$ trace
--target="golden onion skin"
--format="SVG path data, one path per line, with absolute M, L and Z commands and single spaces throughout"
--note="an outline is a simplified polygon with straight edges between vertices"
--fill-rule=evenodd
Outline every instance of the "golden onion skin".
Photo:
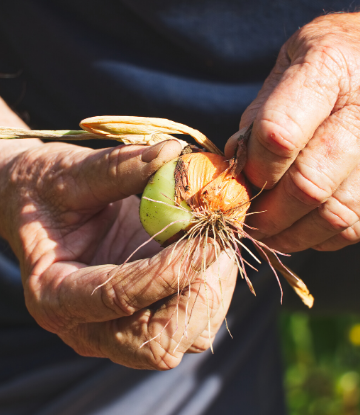
M 162 245 L 166 245 L 178 239 L 182 232 L 191 228 L 195 218 L 205 212 L 209 215 L 216 212 L 217 216 L 221 213 L 225 217 L 236 220 L 241 227 L 250 204 L 250 193 L 244 175 L 234 179 L 228 161 L 222 156 L 210 153 L 198 152 L 184 155 L 167 163 L 158 170 L 150 180 L 144 191 L 140 206 L 140 220 L 146 232 Z

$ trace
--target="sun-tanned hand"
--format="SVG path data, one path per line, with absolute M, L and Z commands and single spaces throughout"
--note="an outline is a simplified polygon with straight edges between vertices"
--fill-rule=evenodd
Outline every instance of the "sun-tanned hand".
M 2 150 L 0 158 L 0 235 L 9 241 L 20 261 L 26 302 L 29 311 L 42 327 L 57 334 L 81 355 L 106 357 L 116 362 L 133 368 L 165 370 L 177 366 L 185 352 L 199 352 L 209 348 L 208 321 L 208 305 L 210 310 L 212 339 L 224 318 L 218 279 L 221 268 L 223 296 L 226 309 L 229 305 L 236 279 L 236 268 L 225 254 L 221 254 L 220 265 L 216 263 L 206 271 L 207 301 L 201 274 L 197 271 L 201 266 L 200 251 L 194 258 L 189 272 L 180 274 L 180 289 L 191 284 L 191 293 L 186 288 L 178 299 L 178 269 L 185 241 L 179 244 L 169 265 L 172 247 L 161 250 L 156 242 L 151 241 L 124 265 L 120 266 L 138 246 L 149 239 L 138 218 L 139 200 L 134 195 L 142 191 L 152 173 L 165 163 L 179 155 L 181 148 L 176 141 L 161 143 L 153 147 L 135 146 L 96 150 L 60 143 L 43 144 L 36 140 L 29 140 L 27 147 L 24 141 L 15 140 L 0 144 Z M 190 324 L 186 327 L 185 305 L 192 314 Z M 209 261 L 213 260 L 214 252 L 209 250 L 206 254 Z M 161 332 L 161 336 L 141 347 L 144 343 Z M 174 314 L 178 303 L 179 317 Z M 93 291 L 109 279 L 108 283 Z
M 254 121 L 253 131 L 248 146 L 248 161 L 244 171 L 251 182 L 260 189 L 266 182 L 268 191 L 263 192 L 252 204 L 252 210 L 267 212 L 249 217 L 249 224 L 259 229 L 253 235 L 271 247 L 286 252 L 302 251 L 310 247 L 319 250 L 336 250 L 360 240 L 360 70 L 360 13 L 326 15 L 316 19 L 302 28 L 291 37 L 282 48 L 275 66 L 256 99 L 247 109 L 240 122 L 240 129 L 246 128 Z M 229 158 L 233 154 L 236 135 L 227 142 L 226 153 Z

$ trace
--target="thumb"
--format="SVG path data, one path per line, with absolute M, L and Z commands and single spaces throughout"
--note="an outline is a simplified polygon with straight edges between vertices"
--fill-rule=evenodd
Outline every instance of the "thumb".
M 76 192 L 77 208 L 85 207 L 89 207 L 89 201 L 98 203 L 104 205 L 135 194 L 141 193 L 144 189 L 151 175 L 157 171 L 162 166 L 180 155 L 182 149 L 180 144 L 175 139 L 170 141 L 162 142 L 150 147 L 136 145 L 126 146 L 122 146 L 93 151 L 82 160 L 81 165 L 80 173 L 77 177 L 76 184 Z M 86 203 L 87 206 L 78 206 Z

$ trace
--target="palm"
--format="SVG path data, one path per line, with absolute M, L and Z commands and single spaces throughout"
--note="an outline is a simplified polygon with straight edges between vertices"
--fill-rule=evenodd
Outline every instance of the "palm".
M 209 347 L 209 339 L 218 329 L 223 319 L 223 310 L 220 311 L 219 268 L 228 278 L 222 281 L 225 309 L 229 305 L 235 282 L 236 274 L 233 263 L 225 254 L 220 256 L 220 263 L 210 267 L 205 276 L 197 271 L 205 256 L 210 264 L 215 258 L 214 248 L 199 252 L 185 272 L 178 273 L 186 241 L 182 241 L 175 249 L 171 247 L 163 250 L 145 233 L 139 219 L 139 198 L 130 195 L 141 193 L 151 175 L 164 163 L 177 157 L 181 149 L 178 143 L 170 142 L 156 152 L 156 145 L 150 151 L 156 156 L 149 159 L 144 146 L 135 146 L 95 151 L 64 144 L 52 144 L 41 146 L 20 155 L 13 164 L 11 176 L 16 179 L 7 181 L 9 199 L 7 215 L 15 219 L 9 226 L 9 235 L 17 235 L 12 242 L 22 265 L 26 303 L 31 313 L 40 325 L 58 335 L 81 354 L 109 357 L 113 360 L 132 367 L 165 369 L 178 364 L 183 354 L 193 346 L 195 352 Z M 127 258 L 145 241 L 150 241 L 125 264 Z M 143 342 L 155 336 L 157 340 L 141 348 Z M 187 327 L 188 310 L 192 310 L 192 324 Z M 207 331 L 209 318 L 213 318 L 211 335 Z M 152 306 L 159 301 L 163 304 L 159 309 Z M 180 312 L 177 319 L 172 318 L 176 309 Z M 207 294 L 202 282 L 207 277 Z M 173 296 L 180 289 L 180 295 Z M 164 336 L 158 337 L 164 331 Z
M 151 240 L 144 230 L 139 219 L 139 201 L 137 197 L 133 196 L 121 201 L 117 202 L 107 206 L 99 212 L 95 210 L 93 215 L 89 214 L 89 217 L 85 223 L 79 222 L 74 229 L 74 225 L 65 230 L 66 234 L 60 237 L 57 241 L 59 248 L 66 256 L 66 260 L 77 261 L 88 265 L 115 264 L 121 265 L 143 242 L 149 241 L 140 251 L 135 253 L 131 260 L 154 256 L 158 252 L 160 248 L 158 244 Z
M 20 206 L 21 211 L 19 227 L 23 245 L 32 251 L 27 254 L 38 256 L 51 255 L 53 262 L 64 261 L 75 261 L 87 265 L 120 264 L 142 243 L 149 238 L 143 229 L 139 220 L 139 200 L 136 196 L 127 197 L 133 188 L 136 192 L 141 191 L 146 182 L 143 177 L 141 183 L 137 183 L 126 177 L 121 182 L 122 186 L 114 189 L 113 180 L 118 180 L 119 173 L 116 169 L 105 181 L 97 169 L 97 164 L 105 158 L 107 163 L 106 170 L 111 170 L 112 157 L 117 160 L 118 155 L 114 149 L 113 156 L 107 154 L 108 150 L 94 151 L 64 144 L 52 144 L 34 150 L 19 160 L 16 172 L 18 180 L 17 187 L 23 190 L 16 195 L 16 204 Z M 154 255 L 159 249 L 158 245 L 151 241 L 143 250 L 135 255 L 133 259 Z M 137 156 L 136 149 L 126 153 L 124 164 L 134 164 L 133 158 Z M 35 234 L 35 245 L 31 244 Z M 84 155 L 88 157 L 84 163 Z M 58 170 L 61 174 L 53 174 Z M 30 160 L 31 172 L 28 166 Z M 32 272 L 28 267 L 26 272 Z

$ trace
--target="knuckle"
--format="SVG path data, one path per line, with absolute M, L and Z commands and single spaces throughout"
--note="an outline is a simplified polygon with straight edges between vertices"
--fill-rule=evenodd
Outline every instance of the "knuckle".
M 324 106 L 327 110 L 326 116 L 328 116 L 333 108 L 338 98 L 339 92 L 339 72 L 330 58 L 325 59 L 320 52 L 314 52 L 315 55 L 318 54 L 322 56 L 314 56 L 311 58 L 311 62 L 306 62 L 301 65 L 306 66 L 307 76 L 304 78 L 302 86 L 311 93 L 312 100 L 316 102 L 318 106 Z
M 360 221 L 355 224 L 342 232 L 338 235 L 339 237 L 345 245 L 349 245 L 357 243 L 360 241 Z
M 150 342 L 149 345 L 150 354 L 149 355 L 149 364 L 152 369 L 159 371 L 167 371 L 176 368 L 180 364 L 183 355 L 179 356 L 175 356 L 170 353 L 163 348 L 160 343 L 156 342 Z
M 117 315 L 124 316 L 130 316 L 134 314 L 137 310 L 135 306 L 136 301 L 128 292 L 126 284 L 119 284 L 113 285 L 109 282 L 101 288 L 101 299 L 104 306 L 114 311 Z
M 303 27 L 294 35 L 295 45 L 293 51 L 292 62 L 299 60 L 311 64 L 316 71 L 324 76 L 331 77 L 335 76 L 338 80 L 340 74 L 347 78 L 349 74 L 348 69 L 348 62 L 349 60 L 347 42 L 344 42 L 339 31 L 333 29 L 329 30 L 331 26 L 328 21 L 315 21 Z
M 329 14 L 327 15 L 319 16 L 299 29 L 294 35 L 295 38 L 300 39 L 305 39 L 312 44 L 317 43 L 323 39 L 333 39 L 337 41 L 339 37 L 338 29 L 344 27 L 338 21 L 343 17 L 339 14 Z M 348 21 L 347 16 L 344 20 Z M 316 40 L 318 42 L 313 42 Z
M 189 349 L 188 352 L 195 353 L 202 353 L 210 349 L 216 336 L 212 336 L 209 340 L 209 336 L 206 334 L 201 334 Z
M 332 197 L 325 203 L 319 207 L 319 215 L 323 218 L 325 222 L 325 226 L 331 231 L 337 232 L 341 232 L 355 224 L 359 220 L 359 216 L 352 210 L 344 204 Z
M 313 170 L 311 169 L 305 168 L 299 163 L 295 163 L 289 171 L 289 174 L 286 174 L 284 178 L 284 190 L 289 197 L 303 204 L 314 208 L 326 202 L 327 199 L 332 196 L 334 184 L 327 176 L 318 172 L 311 174 Z
M 329 102 L 333 101 L 335 95 L 339 94 L 340 86 L 346 87 L 344 81 L 348 79 L 348 63 L 343 54 L 336 45 L 336 40 L 330 36 L 327 36 L 318 43 L 310 48 L 309 55 L 307 59 L 314 69 L 314 78 L 307 77 L 308 86 L 312 86 L 322 94 L 328 97 Z
M 351 51 L 347 45 L 353 42 L 344 42 L 344 37 L 350 38 L 351 34 L 347 29 L 349 23 L 347 20 L 345 25 L 338 21 L 343 18 L 338 14 L 332 15 L 321 16 L 299 29 L 290 39 L 289 46 L 292 62 L 298 59 L 303 60 L 304 56 L 306 62 L 310 62 L 322 70 L 329 76 L 337 74 L 337 78 L 340 71 L 347 76 L 347 61 L 352 58 L 347 51 Z
M 298 136 L 301 131 L 300 127 L 288 116 L 281 112 L 275 112 L 273 109 L 269 115 L 271 115 L 273 119 L 265 118 L 261 119 L 258 125 L 257 132 L 257 137 L 261 145 L 267 150 L 277 156 L 288 158 L 293 158 L 301 149 L 293 141 L 292 137 Z
M 55 333 L 59 332 L 60 329 L 67 327 L 67 322 L 65 318 L 59 314 L 59 300 L 54 298 L 53 296 L 46 295 L 43 288 L 39 277 L 33 275 L 29 277 L 24 285 L 24 289 L 25 303 L 28 310 L 31 315 L 40 326 L 49 331 Z
M 360 241 L 360 222 L 358 222 L 326 241 L 311 248 L 318 251 L 335 251 L 343 248 L 347 246 L 354 245 Z
M 180 361 L 179 359 L 173 358 L 169 358 L 165 356 L 165 357 L 162 358 L 152 362 L 152 366 L 154 370 L 161 371 L 167 371 L 175 368 L 179 365 Z
M 323 244 L 319 244 L 311 247 L 311 249 L 316 250 L 314 251 L 324 252 L 332 249 L 327 248 L 327 245 L 322 243 Z

